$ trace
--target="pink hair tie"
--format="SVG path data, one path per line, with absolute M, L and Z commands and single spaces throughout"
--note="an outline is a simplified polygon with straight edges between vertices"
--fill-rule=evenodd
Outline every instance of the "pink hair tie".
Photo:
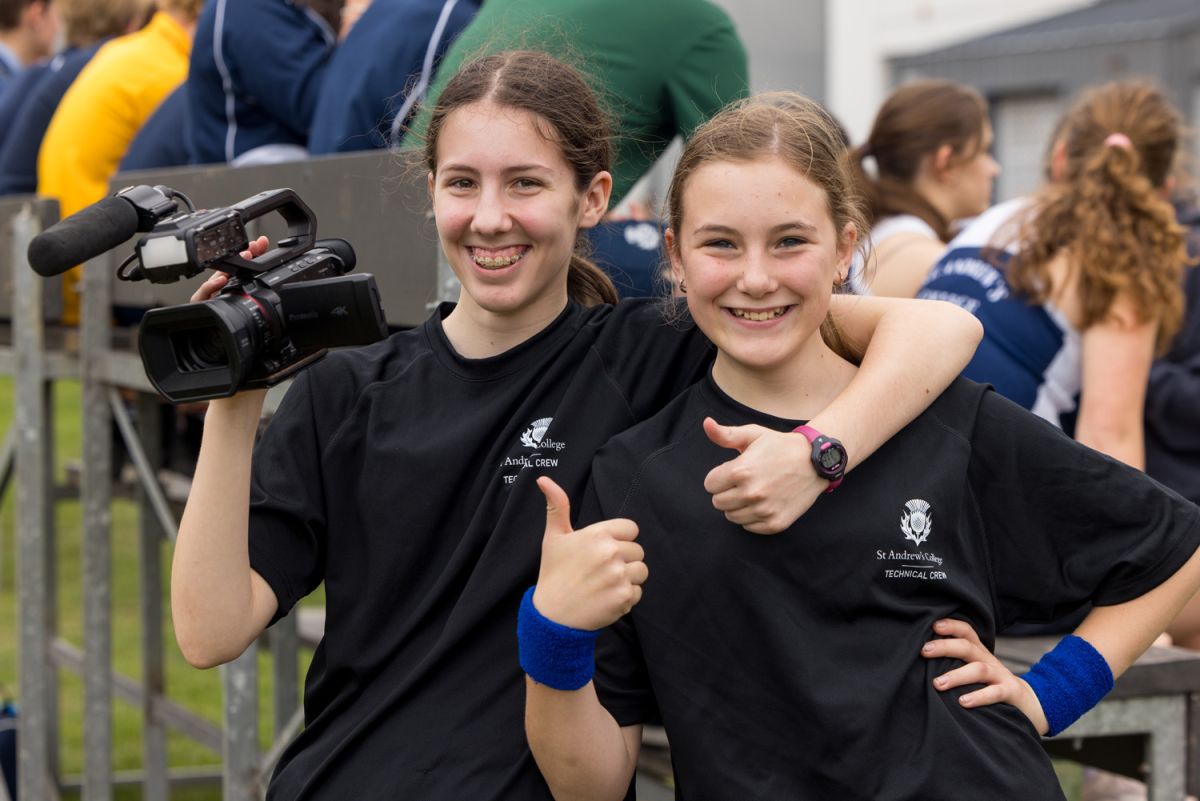
M 1128 150 L 1133 150 L 1133 145 L 1129 137 L 1123 133 L 1117 132 L 1109 135 L 1104 141 L 1105 147 L 1116 147 Z

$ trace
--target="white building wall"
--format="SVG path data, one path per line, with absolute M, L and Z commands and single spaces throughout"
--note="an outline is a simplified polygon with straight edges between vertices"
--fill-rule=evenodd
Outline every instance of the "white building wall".
M 825 13 L 826 27 L 826 101 L 830 108 L 845 124 L 856 144 L 865 138 L 876 110 L 891 89 L 887 60 L 899 56 L 916 54 L 1068 11 L 1091 4 L 1095 0 L 1007 0 L 1003 4 L 990 0 L 827 0 Z M 729 0 L 733 3 L 755 4 L 755 0 Z

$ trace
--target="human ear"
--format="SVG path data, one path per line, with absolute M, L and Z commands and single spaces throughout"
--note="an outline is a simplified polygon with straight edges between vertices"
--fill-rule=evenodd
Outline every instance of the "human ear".
M 838 259 L 838 279 L 835 283 L 839 285 L 847 280 L 850 266 L 858 241 L 858 233 L 857 226 L 851 222 L 847 222 L 843 227 L 839 237 L 839 242 L 837 251 Z
M 1051 180 L 1057 181 L 1061 180 L 1066 176 L 1067 168 L 1067 158 L 1065 140 L 1059 139 L 1053 144 L 1050 160 L 1050 167 L 1049 171 Z
M 668 256 L 672 281 L 673 285 L 678 287 L 683 285 L 684 273 L 682 262 L 679 254 L 675 233 L 670 227 L 664 230 L 664 247 Z
M 942 143 L 934 153 L 932 157 L 932 165 L 935 175 L 943 178 L 950 168 L 954 153 L 951 145 Z
M 434 175 L 432 171 L 427 173 L 427 191 L 429 195 L 431 203 L 434 197 Z
M 581 206 L 580 227 L 585 228 L 591 228 L 598 224 L 607 211 L 613 183 L 612 176 L 608 171 L 600 171 L 594 176 L 584 194 Z

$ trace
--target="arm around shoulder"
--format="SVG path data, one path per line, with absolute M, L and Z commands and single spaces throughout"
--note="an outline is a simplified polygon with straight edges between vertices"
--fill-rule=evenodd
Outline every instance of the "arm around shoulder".
M 969 313 L 947 302 L 835 295 L 830 312 L 851 347 L 864 352 L 857 376 L 828 408 L 809 421 L 814 428 L 842 440 L 849 454 L 849 470 L 857 465 L 928 408 L 969 363 L 983 334 L 981 323 Z

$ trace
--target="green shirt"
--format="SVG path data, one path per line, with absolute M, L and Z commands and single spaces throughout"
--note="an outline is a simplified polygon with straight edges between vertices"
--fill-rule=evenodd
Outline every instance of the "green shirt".
M 564 59 L 585 74 L 614 121 L 617 135 L 612 204 L 616 204 L 648 169 L 676 135 L 685 136 L 729 102 L 748 95 L 748 60 L 734 24 L 725 12 L 707 0 L 486 0 L 476 17 L 446 54 L 413 129 L 424 132 L 431 108 L 458 67 L 471 58 L 508 49 L 541 49 Z

